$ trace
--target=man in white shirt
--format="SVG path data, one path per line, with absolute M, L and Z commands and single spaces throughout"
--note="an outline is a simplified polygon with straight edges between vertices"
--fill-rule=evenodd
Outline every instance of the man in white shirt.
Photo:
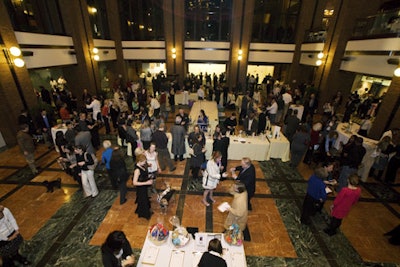
M 94 96 L 92 98 L 92 102 L 88 105 L 86 105 L 87 110 L 88 109 L 92 109 L 93 111 L 93 119 L 94 121 L 101 120 L 101 102 L 96 98 L 98 97 Z
M 284 102 L 283 117 L 284 119 L 286 116 L 287 112 L 289 108 L 290 103 L 294 101 L 293 100 L 291 94 L 288 93 L 288 91 L 284 90 L 284 93 L 282 94 L 282 98 Z
M 278 106 L 275 98 L 272 98 L 271 106 L 267 107 L 268 114 L 271 124 L 275 124 L 276 122 L 276 115 L 278 110 Z
M 0 256 L 2 257 L 3 265 L 1 266 L 15 266 L 13 261 L 17 261 L 23 265 L 30 265 L 30 262 L 23 256 L 19 254 L 19 248 L 23 241 L 23 239 L 19 232 L 19 228 L 17 224 L 15 219 L 9 209 L 4 207 L 5 206 L 0 206 Z

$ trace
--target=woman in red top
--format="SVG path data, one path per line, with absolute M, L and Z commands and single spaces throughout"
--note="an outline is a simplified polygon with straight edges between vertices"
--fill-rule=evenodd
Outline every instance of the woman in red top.
M 331 209 L 332 209 L 331 215 L 332 215 L 331 221 L 328 228 L 324 229 L 324 232 L 331 236 L 336 234 L 336 230 L 340 227 L 342 220 L 350 211 L 351 207 L 357 202 L 359 198 L 361 193 L 361 188 L 357 187 L 359 178 L 355 173 L 348 178 L 348 187 L 342 189 L 337 196 L 334 201 Z

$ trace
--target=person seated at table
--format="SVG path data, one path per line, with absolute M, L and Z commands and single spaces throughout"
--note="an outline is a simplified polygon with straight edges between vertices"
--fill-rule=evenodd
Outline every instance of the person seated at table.
M 198 267 L 208 267 L 212 266 L 223 267 L 227 267 L 226 261 L 222 258 L 222 246 L 220 240 L 216 238 L 215 238 L 211 240 L 210 241 L 208 247 L 208 251 L 204 253 L 203 254 L 199 262 Z
M 229 117 L 225 119 L 224 123 L 223 123 L 225 127 L 230 133 L 232 135 L 234 135 L 237 124 L 236 114 L 233 112 Z
M 248 117 L 244 119 L 243 124 L 244 131 L 245 131 L 247 135 L 249 135 L 256 134 L 256 133 L 258 129 L 258 122 L 255 118 L 255 116 L 254 112 L 251 112 Z
M 125 235 L 122 231 L 112 231 L 108 236 L 105 242 L 101 247 L 102 261 L 104 267 L 126 267 L 134 265 L 135 259 L 131 246 Z
M 244 157 L 241 161 L 241 165 L 230 169 L 232 173 L 232 177 L 236 180 L 237 180 L 244 184 L 246 188 L 248 196 L 248 210 L 252 210 L 251 199 L 254 195 L 255 193 L 256 183 L 256 179 L 255 168 L 251 161 L 249 157 Z M 235 171 L 239 171 L 239 175 L 236 175 Z
M 207 132 L 207 131 L 209 120 L 203 109 L 200 110 L 200 116 L 199 114 L 197 122 L 200 128 L 203 132 Z
M 233 199 L 228 210 L 229 212 L 224 224 L 225 230 L 229 230 L 230 226 L 235 223 L 239 225 L 241 231 L 245 230 L 247 226 L 248 214 L 248 206 L 247 197 L 248 199 L 246 188 L 244 184 L 238 181 L 234 181 L 236 182 L 230 187 L 229 192 L 233 197 Z

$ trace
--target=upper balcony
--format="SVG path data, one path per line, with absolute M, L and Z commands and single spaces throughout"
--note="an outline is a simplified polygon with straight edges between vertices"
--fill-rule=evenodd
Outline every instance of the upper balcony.
M 352 39 L 356 40 L 363 39 L 372 39 L 381 38 L 396 37 L 400 37 L 400 9 L 396 9 L 380 13 L 376 15 L 365 18 L 357 19 L 354 30 Z

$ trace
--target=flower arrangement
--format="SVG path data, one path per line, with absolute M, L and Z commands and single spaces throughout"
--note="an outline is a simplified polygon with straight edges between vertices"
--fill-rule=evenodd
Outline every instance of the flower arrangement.
M 169 232 L 162 223 L 158 223 L 153 225 L 149 228 L 149 239 L 156 245 L 160 245 L 167 241 L 167 240 L 169 236 Z
M 238 224 L 232 224 L 229 229 L 224 235 L 225 240 L 228 244 L 232 245 L 241 246 L 243 243 L 243 235 L 241 230 L 240 229 Z

